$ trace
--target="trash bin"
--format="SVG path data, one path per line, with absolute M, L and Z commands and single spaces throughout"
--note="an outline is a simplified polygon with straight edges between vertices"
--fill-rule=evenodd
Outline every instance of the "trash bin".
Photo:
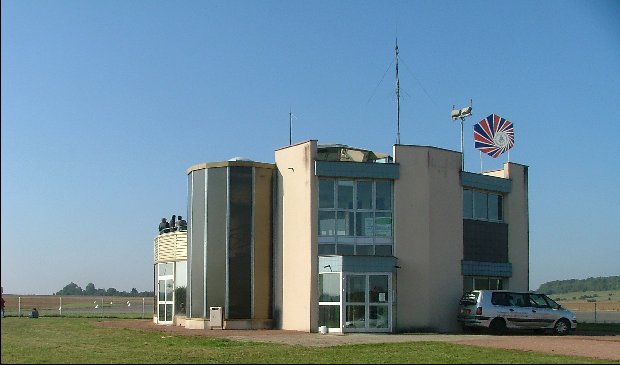
M 210 307 L 210 316 L 209 323 L 210 329 L 223 329 L 223 308 L 221 307 Z
M 320 326 L 319 329 L 319 333 L 321 334 L 325 334 L 329 331 L 328 330 L 327 326 Z

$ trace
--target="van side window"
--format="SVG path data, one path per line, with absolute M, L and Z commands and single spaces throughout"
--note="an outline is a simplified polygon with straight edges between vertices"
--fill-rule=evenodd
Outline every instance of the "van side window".
M 491 303 L 494 305 L 508 306 L 510 305 L 509 298 L 509 293 L 499 292 L 493 292 L 492 294 Z
M 546 301 L 550 308 L 555 309 L 560 309 L 561 307 L 561 305 L 554 301 L 554 300 L 543 294 L 544 295 L 541 295 Z
M 510 296 L 510 305 L 520 307 L 525 307 L 529 305 L 528 300 L 526 300 L 525 295 L 521 293 L 511 293 Z
M 530 298 L 531 306 L 533 307 L 544 308 L 548 308 L 549 306 L 547 302 L 543 296 L 539 294 L 530 294 Z

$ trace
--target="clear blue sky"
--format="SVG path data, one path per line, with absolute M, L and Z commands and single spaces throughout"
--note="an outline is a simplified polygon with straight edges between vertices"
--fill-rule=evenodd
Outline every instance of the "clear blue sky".
M 340 143 L 390 154 L 396 139 L 396 107 L 393 47 L 397 36 L 400 50 L 401 143 L 460 150 L 460 125 L 450 119 L 451 106 L 464 107 L 473 99 L 473 116 L 465 121 L 465 169 L 474 172 L 501 167 L 508 156 L 481 158 L 473 143 L 472 125 L 493 112 L 514 122 L 515 142 L 509 161 L 529 165 L 530 249 L 530 285 L 533 290 L 546 281 L 620 274 L 620 172 L 619 155 L 620 45 L 620 1 L 539 1 L 299 1 L 50 1 L 2 0 L 1 13 L 1 281 L 5 293 L 51 294 L 72 281 L 84 288 L 91 281 L 98 288 L 152 290 L 153 241 L 160 218 L 187 214 L 187 167 L 241 156 L 264 162 L 274 162 L 274 150 L 289 144 L 289 110 L 296 116 L 292 127 L 293 143 L 316 138 L 321 143 Z

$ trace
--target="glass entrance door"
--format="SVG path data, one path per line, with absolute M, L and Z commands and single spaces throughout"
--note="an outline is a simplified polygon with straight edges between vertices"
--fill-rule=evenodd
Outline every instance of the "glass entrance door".
M 344 293 L 345 291 L 344 306 L 344 322 L 343 327 L 345 332 L 391 332 L 392 325 L 391 316 L 392 299 L 390 294 L 391 286 L 390 284 L 391 274 L 347 274 L 345 277 Z
M 172 324 L 174 298 L 173 297 L 173 288 L 174 286 L 172 277 L 169 279 L 159 280 L 158 315 L 158 323 L 163 324 Z
M 174 296 L 174 278 L 173 263 L 160 263 L 158 270 L 158 311 L 157 316 L 158 320 L 157 323 L 162 324 L 173 324 Z

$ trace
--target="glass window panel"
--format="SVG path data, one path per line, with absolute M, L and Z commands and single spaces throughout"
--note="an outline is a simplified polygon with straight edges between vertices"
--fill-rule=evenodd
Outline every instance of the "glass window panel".
M 498 195 L 498 202 L 497 200 L 498 208 L 497 207 L 498 214 L 498 219 L 499 221 L 503 221 L 503 197 L 504 196 Z
M 357 209 L 372 209 L 372 185 L 373 185 L 372 181 L 357 181 Z
M 339 180 L 338 183 L 338 208 L 343 209 L 353 209 L 353 181 L 349 180 Z
M 530 304 L 532 307 L 545 308 L 549 308 L 549 304 L 546 301 L 543 295 L 531 293 L 529 296 L 530 298 Z
M 174 299 L 175 313 L 185 315 L 186 311 L 186 304 L 187 290 L 185 286 L 177 286 L 175 289 L 174 295 Z
M 510 294 L 511 293 L 505 292 L 493 292 L 492 295 L 491 300 L 491 304 L 495 305 L 508 306 L 510 305 L 510 300 L 509 302 Z
M 550 298 L 546 295 L 542 295 L 544 298 L 548 306 L 553 309 L 560 309 L 561 305 L 556 302 L 552 299 Z
M 170 279 L 171 280 L 166 280 L 166 301 L 172 301 L 173 299 L 174 281 Z
M 336 230 L 336 234 L 342 236 L 354 236 L 354 213 L 352 212 L 338 211 L 337 214 Z
M 165 304 L 159 304 L 158 309 L 158 320 L 161 321 L 165 321 Z
M 463 214 L 464 218 L 469 218 L 469 219 L 473 218 L 473 198 L 472 191 L 467 189 L 463 191 Z
M 369 328 L 388 328 L 388 307 L 384 305 L 383 306 L 375 305 L 369 305 Z
M 388 275 L 369 275 L 369 301 L 372 303 L 384 303 L 388 302 Z
M 354 255 L 355 253 L 355 246 L 352 244 L 338 244 L 337 247 L 337 254 L 340 255 Z
M 499 278 L 489 278 L 489 289 L 494 290 L 501 290 L 502 288 L 502 280 Z
M 172 321 L 172 317 L 173 311 L 172 309 L 173 305 L 171 304 L 167 304 L 165 305 L 166 309 L 166 313 L 165 318 L 166 316 L 166 321 Z
M 318 251 L 319 255 L 326 255 L 335 254 L 335 244 L 319 244 L 318 247 Z
M 331 236 L 335 235 L 335 211 L 319 211 L 319 222 L 318 226 L 319 231 L 318 234 L 322 236 Z
M 330 179 L 319 179 L 319 208 L 334 208 L 334 202 L 335 198 L 334 191 L 334 180 Z
M 525 307 L 529 305 L 529 300 L 527 300 L 527 294 L 519 293 L 511 293 L 510 296 L 510 305 L 520 307 Z
M 392 212 L 376 212 L 375 217 L 374 232 L 376 237 L 392 237 Z
M 498 213 L 498 200 L 499 196 L 495 194 L 488 194 L 488 219 L 492 221 L 497 221 L 499 216 Z
M 356 255 L 373 255 L 374 253 L 373 246 L 371 245 L 359 245 L 359 243 L 356 247 Z
M 392 246 L 390 245 L 375 245 L 375 255 L 378 256 L 392 256 Z
M 346 309 L 346 320 L 345 327 L 350 328 L 366 328 L 365 321 L 365 305 L 348 305 Z
M 358 212 L 356 215 L 357 219 L 356 220 L 356 235 L 359 237 L 364 236 L 368 237 L 368 236 L 372 237 L 374 234 L 374 214 L 371 212 Z
M 474 290 L 488 290 L 489 288 L 489 282 L 488 278 L 474 278 Z
M 483 192 L 474 191 L 474 218 L 479 219 L 487 219 L 487 194 Z
M 473 287 L 473 278 L 468 276 L 465 276 L 463 279 L 463 290 L 466 291 L 470 291 L 474 290 Z
M 166 280 L 159 280 L 158 289 L 159 295 L 158 300 L 163 302 L 164 301 L 166 300 L 165 293 L 166 295 Z
M 392 210 L 392 181 L 376 181 L 376 210 Z
M 347 281 L 346 302 L 365 302 L 366 275 L 348 275 L 347 277 Z
M 340 328 L 340 305 L 319 305 L 319 326 L 326 326 L 329 328 Z
M 173 268 L 174 270 L 174 264 L 173 262 L 169 262 L 167 263 L 160 263 L 159 266 L 159 276 L 166 276 L 173 275 L 174 273 Z
M 226 318 L 233 319 L 251 318 L 252 309 L 252 244 L 252 217 L 253 169 L 245 167 L 230 166 L 229 171 L 229 200 L 228 225 L 227 230 L 228 234 L 227 247 L 227 266 L 235 270 L 228 270 L 228 282 L 235 283 L 234 289 L 227 292 L 227 308 Z
M 174 279 L 177 287 L 186 287 L 187 285 L 187 261 L 177 261 L 175 267 L 175 275 Z
M 340 302 L 340 274 L 319 274 L 319 302 Z

